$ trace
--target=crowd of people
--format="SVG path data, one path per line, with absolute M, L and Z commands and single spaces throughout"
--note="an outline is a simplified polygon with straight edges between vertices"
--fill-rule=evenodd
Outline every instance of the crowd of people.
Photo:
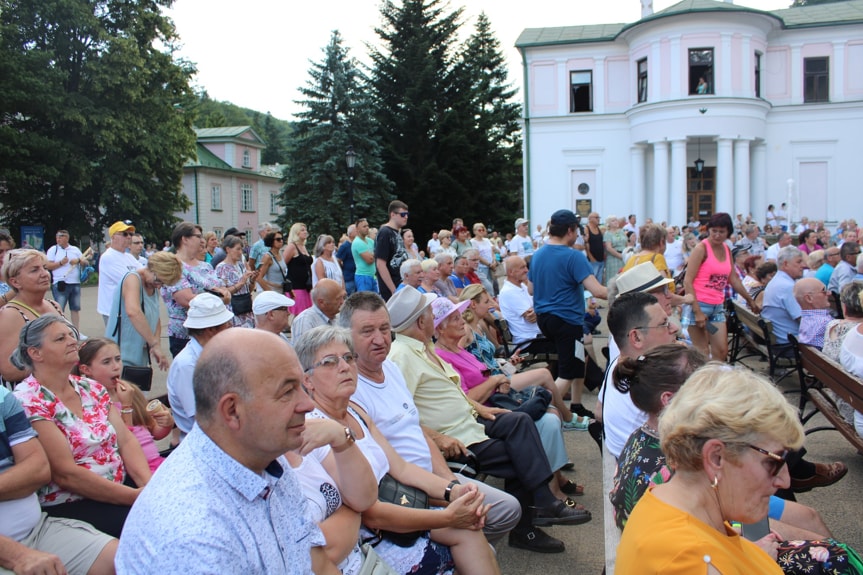
M 709 573 L 861 573 L 863 566 L 852 547 L 835 540 L 817 510 L 795 503 L 793 493 L 831 485 L 848 473 L 846 464 L 808 461 L 797 413 L 769 381 L 744 367 L 727 367 L 726 302 L 733 298 L 772 321 L 780 353 L 791 353 L 788 336 L 818 347 L 852 373 L 863 378 L 863 272 L 856 221 L 842 222 L 836 231 L 806 220 L 789 227 L 786 212 L 770 208 L 765 231 L 748 218 L 719 213 L 681 227 L 590 213 L 585 222 L 570 210 L 558 210 L 532 234 L 524 217 L 506 235 L 457 219 L 422 246 L 408 226 L 409 206 L 396 199 L 377 230 L 362 217 L 341 234 L 310 236 L 307 225 L 295 221 L 287 232 L 262 222 L 254 239 L 231 227 L 220 237 L 192 222 L 179 222 L 162 251 L 148 245 L 128 220 L 113 223 L 102 255 L 74 247 L 64 229 L 46 252 L 15 248 L 11 237 L 0 233 L 0 495 L 0 572 L 85 573 L 236 570 L 244 572 L 361 573 L 500 573 L 493 547 L 505 537 L 510 546 L 534 552 L 561 553 L 566 546 L 542 527 L 590 523 L 593 514 L 576 500 L 586 491 L 566 474 L 576 466 L 565 449 L 564 432 L 585 430 L 620 463 L 610 497 L 622 536 L 616 568 L 626 574 L 705 570 Z M 607 304 L 608 365 L 593 412 L 582 400 L 590 364 L 600 365 L 592 338 L 601 332 L 598 300 Z M 82 271 L 98 265 L 98 307 L 106 331 L 85 337 L 80 328 Z M 145 397 L 154 367 L 167 371 L 167 404 Z M 845 404 L 842 413 L 863 435 L 863 415 Z M 476 472 L 503 479 L 503 490 L 471 477 Z M 542 353 L 551 361 L 526 368 L 524 359 Z M 770 521 L 767 533 L 751 534 L 761 521 Z M 161 304 L 169 323 L 160 325 Z

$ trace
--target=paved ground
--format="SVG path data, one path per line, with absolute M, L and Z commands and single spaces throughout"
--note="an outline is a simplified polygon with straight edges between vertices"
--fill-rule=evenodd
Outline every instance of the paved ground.
M 585 525 L 548 528 L 551 534 L 565 541 L 567 549 L 564 554 L 544 555 L 511 548 L 504 542 L 498 547 L 498 556 L 503 572 L 533 574 L 547 573 L 600 574 L 604 565 L 604 551 L 601 482 L 601 462 L 598 449 L 586 432 L 566 432 L 565 438 L 568 451 L 576 466 L 576 471 L 569 476 L 586 486 L 586 496 L 577 499 L 593 512 L 593 521 Z M 818 462 L 844 461 L 849 467 L 848 475 L 838 484 L 799 495 L 798 500 L 819 510 L 836 538 L 849 544 L 859 550 L 863 550 L 863 522 L 860 518 L 863 492 L 863 459 L 837 432 L 827 431 L 807 436 L 808 459 Z M 103 335 L 104 327 L 100 316 L 96 315 L 96 287 L 82 289 L 82 332 L 89 336 Z M 151 395 L 165 394 L 165 373 L 156 370 Z M 783 388 L 792 391 L 796 389 L 797 377 L 788 377 L 783 383 Z M 163 307 L 162 323 L 163 331 L 162 345 L 164 352 L 168 354 L 167 335 L 163 332 L 167 322 Z M 597 352 L 606 342 L 604 323 L 601 327 L 604 335 L 594 339 Z M 586 405 L 593 408 L 597 395 L 588 393 L 583 400 Z M 821 425 L 826 421 L 819 415 L 810 422 L 810 426 Z M 755 362 L 751 366 L 762 370 L 766 364 Z M 798 395 L 790 395 L 789 400 L 796 401 Z

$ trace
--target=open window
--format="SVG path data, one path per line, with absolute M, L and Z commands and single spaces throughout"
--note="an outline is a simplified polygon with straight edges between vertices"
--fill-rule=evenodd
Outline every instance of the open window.
M 588 70 L 570 72 L 571 88 L 571 102 L 570 111 L 574 113 L 577 112 L 588 112 L 592 111 L 592 71 Z
M 697 95 L 714 94 L 714 53 L 713 48 L 695 48 L 689 50 L 689 95 Z

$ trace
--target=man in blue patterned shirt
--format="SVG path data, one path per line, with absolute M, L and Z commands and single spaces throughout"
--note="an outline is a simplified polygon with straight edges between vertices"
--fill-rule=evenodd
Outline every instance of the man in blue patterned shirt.
M 127 519 L 115 564 L 118 573 L 311 573 L 339 573 L 323 552 L 324 538 L 318 526 L 306 518 L 303 492 L 283 454 L 301 446 L 306 413 L 315 407 L 301 385 L 303 373 L 295 352 L 275 335 L 258 330 L 227 330 L 214 337 L 203 351 L 195 369 L 193 384 L 197 411 L 195 426 L 177 450 L 166 460 L 136 502 Z

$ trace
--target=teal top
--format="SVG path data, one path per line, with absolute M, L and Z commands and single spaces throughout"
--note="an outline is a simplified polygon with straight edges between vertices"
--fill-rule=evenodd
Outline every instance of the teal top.
M 120 349 L 121 356 L 124 366 L 146 366 L 150 364 L 148 350 L 145 339 L 137 332 L 129 318 L 122 297 L 122 286 L 129 276 L 135 276 L 140 284 L 140 299 L 146 320 L 151 331 L 155 329 L 159 319 L 159 292 L 155 290 L 152 295 L 147 295 L 139 275 L 134 272 L 129 272 L 124 276 L 114 294 L 110 316 L 106 328 L 105 336 L 117 342 Z M 118 320 L 121 328 L 117 329 Z
M 365 262 L 360 254 L 369 251 L 374 255 L 374 241 L 368 237 L 363 240 L 359 235 L 352 240 L 351 250 L 356 267 L 355 275 L 374 277 L 376 276 L 376 267 L 374 258 L 370 264 Z

